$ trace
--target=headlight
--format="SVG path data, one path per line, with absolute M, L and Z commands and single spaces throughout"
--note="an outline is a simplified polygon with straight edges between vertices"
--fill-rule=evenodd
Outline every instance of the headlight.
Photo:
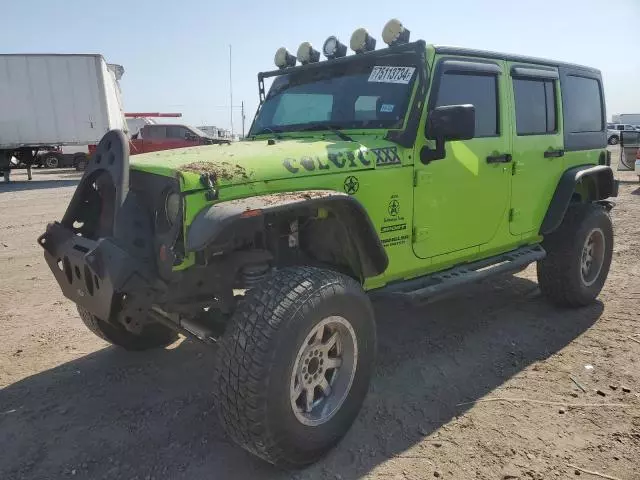
M 376 42 L 375 38 L 371 37 L 365 28 L 359 28 L 353 32 L 350 41 L 350 46 L 353 51 L 358 54 L 370 51 L 375 49 Z
M 297 59 L 304 65 L 310 63 L 314 63 L 319 61 L 320 53 L 312 47 L 311 42 L 303 42 L 299 47 L 297 53 Z
M 400 21 L 396 19 L 391 19 L 385 26 L 383 30 L 382 36 L 383 40 L 387 45 L 391 46 L 405 43 L 409 43 L 410 31 L 404 27 Z
M 181 213 L 181 209 L 182 201 L 180 194 L 172 191 L 169 191 L 165 199 L 165 213 L 167 222 L 169 226 L 173 226 L 178 219 Z
M 282 47 L 277 50 L 274 59 L 274 63 L 278 68 L 282 69 L 295 66 L 296 62 L 296 57 L 289 53 L 286 48 Z
M 330 36 L 324 43 L 323 48 L 323 52 L 325 56 L 329 59 L 339 58 L 346 56 L 347 51 L 347 47 L 339 41 L 336 36 Z

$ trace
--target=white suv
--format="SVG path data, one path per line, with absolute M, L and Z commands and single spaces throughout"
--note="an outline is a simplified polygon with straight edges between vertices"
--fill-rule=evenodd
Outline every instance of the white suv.
M 620 131 L 638 131 L 639 127 L 629 124 L 623 124 L 607 123 L 607 139 L 609 145 L 617 145 L 620 140 Z

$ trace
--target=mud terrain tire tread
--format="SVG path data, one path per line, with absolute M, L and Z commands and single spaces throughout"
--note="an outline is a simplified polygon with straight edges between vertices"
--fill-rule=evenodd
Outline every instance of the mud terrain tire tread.
M 155 323 L 146 325 L 141 334 L 135 334 L 126 330 L 125 328 L 102 321 L 85 309 L 78 306 L 77 309 L 84 324 L 98 337 L 112 344 L 131 351 L 140 351 L 167 346 L 177 340 L 178 334 L 174 331 L 163 325 Z
M 277 271 L 247 293 L 245 299 L 240 302 L 227 330 L 220 340 L 215 365 L 216 395 L 216 408 L 221 423 L 228 436 L 245 449 L 269 462 L 284 468 L 299 468 L 316 461 L 329 451 L 344 435 L 357 415 L 368 388 L 375 352 L 375 326 L 373 310 L 369 299 L 358 283 L 348 276 L 332 271 L 309 267 L 294 267 Z M 331 442 L 313 446 L 313 440 L 307 445 L 293 445 L 279 429 L 270 422 L 274 420 L 270 407 L 269 386 L 285 375 L 275 360 L 277 351 L 285 351 L 292 346 L 294 323 L 303 322 L 318 305 L 332 301 L 337 296 L 348 297 L 367 318 L 358 336 L 366 337 L 370 348 L 365 348 L 358 360 L 358 371 L 348 396 L 338 413 L 325 424 L 330 431 Z M 277 420 L 286 423 L 286 418 Z
M 611 263 L 613 247 L 613 230 L 610 217 L 605 208 L 597 204 L 582 204 L 569 207 L 559 228 L 545 238 L 542 244 L 548 255 L 542 260 L 538 262 L 537 269 L 538 283 L 543 294 L 554 304 L 564 307 L 579 307 L 591 304 L 600 292 L 605 282 Z M 598 278 L 594 284 L 588 287 L 583 285 L 579 272 L 579 261 L 582 249 L 587 233 L 594 227 L 600 227 L 604 233 L 606 245 L 603 264 Z

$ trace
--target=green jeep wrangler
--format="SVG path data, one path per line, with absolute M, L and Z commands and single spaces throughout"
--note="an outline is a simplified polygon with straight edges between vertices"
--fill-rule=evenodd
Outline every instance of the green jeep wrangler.
M 605 283 L 612 257 L 613 235 L 608 198 L 618 194 L 607 147 L 604 99 L 600 71 L 591 68 L 535 58 L 410 42 L 408 30 L 392 19 L 382 33 L 388 48 L 375 50 L 375 39 L 360 28 L 351 37 L 352 56 L 336 37 L 329 37 L 323 47 L 326 62 L 306 41 L 294 56 L 281 48 L 276 55 L 277 70 L 258 74 L 260 104 L 247 140 L 227 146 L 205 146 L 137 155 L 130 163 L 127 138 L 116 130 L 102 138 L 61 221 L 50 224 L 38 241 L 65 296 L 74 301 L 85 324 L 102 339 L 132 351 L 169 345 L 180 333 L 217 346 L 215 405 L 225 431 L 240 445 L 269 462 L 287 467 L 301 467 L 320 458 L 345 435 L 358 413 L 368 389 L 376 352 L 376 326 L 370 296 L 381 296 L 417 303 L 497 274 L 517 272 L 536 261 L 540 290 L 556 305 L 575 308 L 593 302 Z

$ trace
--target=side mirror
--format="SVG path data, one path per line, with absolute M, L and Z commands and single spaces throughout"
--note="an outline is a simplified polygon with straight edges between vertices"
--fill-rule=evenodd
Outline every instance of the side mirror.
M 436 149 L 431 149 L 424 145 L 420 152 L 420 156 L 422 163 L 427 164 L 432 161 L 445 158 L 446 154 L 445 149 L 445 141 L 458 140 L 465 140 L 472 139 L 475 135 L 475 106 L 467 104 L 465 105 L 451 105 L 438 107 L 429 112 L 427 124 L 425 128 L 425 137 L 436 140 Z
M 468 104 L 466 105 L 454 105 L 438 107 L 430 112 L 425 133 L 427 138 L 439 140 L 465 140 L 472 139 L 475 134 L 475 107 Z

